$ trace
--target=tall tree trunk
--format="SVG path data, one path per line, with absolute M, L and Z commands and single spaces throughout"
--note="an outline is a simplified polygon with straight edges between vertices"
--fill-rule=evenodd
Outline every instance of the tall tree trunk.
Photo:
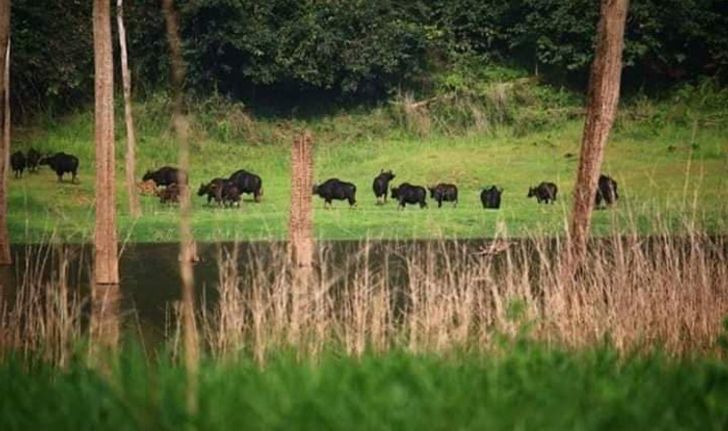
M 123 18 L 123 0 L 117 0 L 117 23 L 120 47 L 121 67 L 125 113 L 126 141 L 125 171 L 129 210 L 132 217 L 136 218 L 141 215 L 141 209 L 138 195 L 135 185 L 135 152 L 136 142 L 132 111 L 131 88 L 131 77 L 128 65 L 126 34 Z
M 117 252 L 117 241 L 115 203 L 115 158 L 113 88 L 113 61 L 110 14 L 110 0 L 94 0 L 93 9 L 94 58 L 95 70 L 95 138 L 96 180 L 95 189 L 96 207 L 94 244 L 95 248 L 95 263 L 94 268 L 95 284 L 119 284 Z
M 0 265 L 8 265 L 12 263 L 9 236 L 7 226 L 7 188 L 9 165 L 10 127 L 9 88 L 10 39 L 10 18 L 11 4 L 10 0 L 0 0 L 0 92 L 2 103 L 0 110 L 0 124 L 4 130 L 0 139 Z
M 186 177 L 177 179 L 180 187 L 180 270 L 182 282 L 182 313 L 184 356 L 187 375 L 187 406 L 190 414 L 194 414 L 197 410 L 197 378 L 199 364 L 198 337 L 195 320 L 194 293 L 194 276 L 192 263 L 196 258 L 195 246 L 190 223 L 190 195 Z M 181 172 L 185 173 L 189 172 L 189 155 L 188 122 L 184 109 L 183 92 L 185 76 L 185 66 L 183 61 L 178 17 L 174 7 L 173 0 L 162 0 L 166 24 L 167 38 L 169 45 L 172 71 L 173 107 L 173 122 L 179 144 L 179 165 Z
M 574 199 L 570 227 L 570 239 L 566 259 L 567 276 L 573 276 L 582 263 L 585 256 L 592 212 L 606 143 L 615 118 L 619 99 L 624 31 L 629 0 L 601 0 L 601 17 L 599 22 L 595 57 L 592 65 L 589 84 L 586 119 L 582 138 L 580 160 L 574 194 Z
M 313 177 L 313 159 L 312 152 L 313 142 L 311 134 L 306 132 L 294 138 L 291 150 L 291 188 L 290 209 L 288 227 L 288 252 L 291 259 L 292 267 L 291 329 L 289 335 L 289 342 L 294 346 L 298 345 L 301 337 L 300 328 L 305 327 L 305 321 L 311 315 L 313 276 L 313 247 L 312 197 Z

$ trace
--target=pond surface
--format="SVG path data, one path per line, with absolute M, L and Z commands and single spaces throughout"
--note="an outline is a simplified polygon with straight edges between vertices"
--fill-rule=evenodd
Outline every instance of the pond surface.
M 180 298 L 179 243 L 134 243 L 124 245 L 121 251 L 119 270 L 124 320 L 130 330 L 141 332 L 145 339 L 152 342 L 163 338 L 166 329 L 170 328 L 172 307 Z M 364 264 L 374 272 L 386 274 L 388 286 L 395 290 L 406 287 L 412 259 L 425 252 L 431 256 L 476 256 L 493 241 L 484 239 L 459 241 L 452 240 L 432 241 L 428 240 L 384 241 L 320 241 L 316 248 L 316 272 L 333 286 L 343 285 L 352 274 L 351 267 Z M 65 275 L 65 283 L 71 291 L 80 293 L 82 297 L 88 297 L 91 283 L 92 245 L 15 245 L 12 250 L 16 265 L 0 269 L 0 282 L 3 298 L 11 300 L 20 285 L 25 282 L 44 283 L 44 289 L 53 289 Z M 194 263 L 195 285 L 198 304 L 213 305 L 217 300 L 221 263 L 234 259 L 242 286 L 264 273 L 271 278 L 282 274 L 286 253 L 286 242 L 197 243 L 198 262 Z

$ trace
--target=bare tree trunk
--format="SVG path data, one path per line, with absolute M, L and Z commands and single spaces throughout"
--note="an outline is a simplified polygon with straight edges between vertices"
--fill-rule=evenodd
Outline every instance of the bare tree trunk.
M 311 310 L 307 305 L 312 300 L 313 270 L 313 234 L 312 211 L 313 163 L 312 151 L 313 141 L 310 133 L 306 132 L 294 138 L 291 150 L 291 196 L 288 228 L 289 250 L 292 266 L 292 278 L 291 329 L 289 335 L 289 343 L 297 345 L 300 338 L 300 328 L 304 327 L 304 321 L 309 315 Z
M 180 270 L 182 282 L 182 314 L 185 367 L 187 374 L 187 406 L 190 414 L 194 414 L 197 410 L 197 386 L 199 361 L 198 342 L 198 336 L 195 319 L 194 292 L 194 276 L 192 263 L 196 258 L 195 246 L 190 223 L 190 195 L 186 178 L 178 178 L 180 189 Z M 166 23 L 167 39 L 169 45 L 172 69 L 173 107 L 173 122 L 179 143 L 179 163 L 181 174 L 189 171 L 189 154 L 188 121 L 184 112 L 183 99 L 183 91 L 185 76 L 185 66 L 182 56 L 178 17 L 174 8 L 173 0 L 162 0 Z
M 95 283 L 100 285 L 119 284 L 117 252 L 117 241 L 115 203 L 115 159 L 113 85 L 113 59 L 109 0 L 94 0 L 93 17 L 95 79 L 95 142 L 96 176 L 95 193 L 96 207 L 94 243 L 95 247 L 95 263 L 94 267 Z
M 10 18 L 11 4 L 10 0 L 0 0 L 0 93 L 2 97 L 3 105 L 0 109 L 0 123 L 3 128 L 3 133 L 0 139 L 0 265 L 10 265 L 12 261 L 10 250 L 10 243 L 7 225 L 7 183 L 9 167 L 10 127 L 9 84 L 10 40 Z
M 123 92 L 125 112 L 126 142 L 125 171 L 129 210 L 132 217 L 137 218 L 141 215 L 141 209 L 138 195 L 135 185 L 135 149 L 136 145 L 135 132 L 132 111 L 131 88 L 131 77 L 128 65 L 126 38 L 126 33 L 123 18 L 123 0 L 117 0 L 117 24 L 119 36 L 121 64 L 121 70 L 123 85 Z
M 589 84 L 586 120 L 582 138 L 580 160 L 575 188 L 568 247 L 565 268 L 568 272 L 565 276 L 572 277 L 581 265 L 585 256 L 592 212 L 606 143 L 615 118 L 619 99 L 624 31 L 629 0 L 601 0 L 601 17 L 599 22 L 595 57 L 592 65 Z

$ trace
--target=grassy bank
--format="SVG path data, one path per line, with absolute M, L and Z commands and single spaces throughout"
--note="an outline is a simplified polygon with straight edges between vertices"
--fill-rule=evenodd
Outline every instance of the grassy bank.
M 449 106 L 414 112 L 406 98 L 384 107 L 335 113 L 310 119 L 254 118 L 239 106 L 218 101 L 194 105 L 191 181 L 195 191 L 200 182 L 244 168 L 262 175 L 265 193 L 262 204 L 244 203 L 242 210 L 226 210 L 206 207 L 202 198 L 194 198 L 193 227 L 197 238 L 205 240 L 285 238 L 289 193 L 288 155 L 292 134 L 306 127 L 315 135 L 315 177 L 318 182 L 333 176 L 356 183 L 359 206 L 352 211 L 340 202 L 333 211 L 323 210 L 323 203 L 316 197 L 315 226 L 319 238 L 487 237 L 495 235 L 501 221 L 512 236 L 534 233 L 560 234 L 570 204 L 583 122 L 578 102 L 551 94 L 558 103 L 535 102 L 515 94 L 509 96 L 508 106 L 479 111 L 474 102 L 447 102 Z M 728 120 L 722 106 L 708 103 L 726 93 L 710 89 L 711 97 L 700 99 L 698 89 L 678 99 L 658 102 L 642 99 L 626 103 L 606 152 L 604 170 L 619 182 L 621 199 L 617 208 L 595 214 L 596 233 L 611 232 L 615 226 L 636 226 L 642 233 L 662 229 L 681 230 L 684 219 L 695 220 L 711 232 L 725 232 L 728 209 Z M 9 225 L 13 242 L 39 241 L 55 232 L 67 241 L 88 241 L 93 229 L 93 169 L 92 114 L 84 113 L 17 130 L 14 148 L 71 152 L 81 158 L 80 185 L 58 184 L 49 169 L 10 182 Z M 459 207 L 438 209 L 431 200 L 429 210 L 410 208 L 400 213 L 393 203 L 377 207 L 371 188 L 372 179 L 382 168 L 395 170 L 394 184 L 405 181 L 425 185 L 442 181 L 459 184 L 461 199 Z M 123 127 L 118 120 L 118 187 L 119 225 L 122 237 L 137 241 L 168 241 L 177 239 L 177 208 L 161 206 L 154 197 L 143 198 L 144 216 L 134 221 L 127 215 L 123 176 Z M 139 142 L 138 177 L 147 169 L 177 163 L 176 146 L 169 125 L 168 106 L 163 97 L 136 105 Z M 559 199 L 554 206 L 540 206 L 525 197 L 528 187 L 545 180 L 556 182 L 560 189 Z M 483 211 L 479 201 L 479 187 L 496 183 L 505 189 L 501 211 Z M 528 90 L 537 95 L 547 90 L 537 86 Z
M 725 429 L 728 423 L 728 365 L 713 359 L 670 360 L 658 354 L 621 358 L 608 348 L 577 352 L 550 350 L 526 342 L 507 346 L 503 353 L 487 356 L 464 354 L 446 358 L 399 353 L 353 359 L 327 354 L 316 362 L 298 361 L 283 353 L 263 368 L 242 359 L 230 362 L 202 362 L 198 394 L 199 411 L 191 416 L 185 411 L 184 370 L 165 358 L 149 364 L 142 356 L 126 353 L 116 360 L 108 378 L 78 362 L 62 370 L 38 364 L 29 367 L 8 359 L 0 363 L 0 377 L 5 389 L 0 394 L 0 426 L 3 430 L 182 429 L 444 429 Z

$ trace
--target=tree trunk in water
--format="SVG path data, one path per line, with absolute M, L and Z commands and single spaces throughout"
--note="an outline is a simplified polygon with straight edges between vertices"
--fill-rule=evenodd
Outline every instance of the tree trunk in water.
M 113 60 L 109 0 L 94 0 L 93 11 L 94 56 L 95 72 L 95 143 L 96 175 L 95 194 L 96 208 L 94 241 L 95 249 L 95 263 L 94 267 L 95 283 L 101 285 L 119 283 L 118 269 L 115 203 L 115 159 L 113 85 Z
M 129 211 L 133 218 L 138 218 L 141 214 L 139 198 L 135 185 L 135 152 L 136 142 L 132 111 L 131 88 L 131 77 L 128 65 L 126 35 L 123 19 L 123 0 L 117 0 L 117 24 L 119 36 L 121 65 L 121 70 L 123 85 L 123 92 L 125 112 L 126 140 L 126 144 L 125 169 Z
M 292 265 L 292 278 L 291 329 L 289 335 L 289 343 L 294 346 L 298 345 L 300 338 L 300 328 L 305 327 L 304 320 L 308 318 L 312 310 L 305 304 L 310 304 L 313 298 L 311 290 L 313 283 L 313 234 L 312 211 L 313 163 L 312 151 L 313 141 L 310 133 L 306 132 L 294 138 L 291 153 L 291 196 L 288 229 L 288 240 L 289 254 Z
M 10 28 L 10 16 L 11 4 L 10 0 L 0 0 L 0 92 L 2 104 L 0 108 L 0 124 L 4 130 L 0 139 L 0 265 L 10 265 L 12 261 L 7 223 L 7 189 L 9 165 L 10 129 L 9 84 L 10 40 L 9 36 Z
M 196 258 L 195 245 L 190 224 L 190 194 L 186 179 L 179 178 L 180 194 L 180 270 L 182 282 L 182 321 L 184 358 L 187 377 L 187 386 L 186 391 L 188 412 L 193 415 L 197 410 L 197 386 L 199 361 L 198 338 L 195 319 L 194 294 L 194 276 L 192 263 Z M 173 123 L 179 142 L 179 165 L 181 172 L 189 172 L 189 155 L 188 122 L 184 111 L 183 100 L 183 91 L 185 76 L 185 66 L 183 61 L 178 18 L 172 0 L 162 0 L 166 24 L 167 40 L 169 45 L 172 70 L 173 110 Z
M 592 65 L 589 84 L 586 119 L 582 138 L 580 160 L 574 194 L 574 201 L 570 226 L 568 248 L 565 267 L 568 272 L 565 276 L 571 278 L 582 264 L 585 257 L 592 211 L 594 206 L 597 184 L 600 173 L 605 145 L 615 118 L 619 99 L 624 31 L 629 0 L 601 0 L 601 17 L 599 22 L 595 57 Z

